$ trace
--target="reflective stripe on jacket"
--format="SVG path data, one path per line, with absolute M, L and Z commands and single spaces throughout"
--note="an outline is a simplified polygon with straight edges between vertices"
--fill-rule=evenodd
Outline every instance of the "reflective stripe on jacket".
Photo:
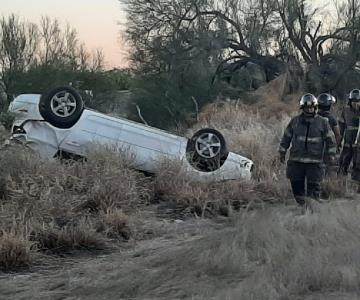
M 311 119 L 306 119 L 302 113 L 292 119 L 286 128 L 279 147 L 279 152 L 284 155 L 291 144 L 289 160 L 307 163 L 323 163 L 324 154 L 331 155 L 336 155 L 336 143 L 334 134 L 330 127 L 328 120 L 318 115 Z

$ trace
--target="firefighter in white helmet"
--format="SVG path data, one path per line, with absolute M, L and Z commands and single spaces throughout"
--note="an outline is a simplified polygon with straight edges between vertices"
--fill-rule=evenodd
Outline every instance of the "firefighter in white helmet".
M 317 98 L 313 95 L 308 93 L 301 97 L 300 102 L 301 113 L 293 118 L 291 120 L 285 130 L 279 148 L 280 161 L 285 162 L 286 151 L 290 148 L 289 158 L 287 164 L 287 176 L 290 181 L 294 197 L 297 203 L 302 206 L 306 205 L 305 196 L 316 199 L 320 198 L 321 184 L 324 174 L 323 162 L 325 152 L 333 161 L 336 153 L 336 146 L 335 137 L 327 119 L 317 114 L 318 104 Z M 305 191 L 305 183 L 306 181 L 307 191 Z

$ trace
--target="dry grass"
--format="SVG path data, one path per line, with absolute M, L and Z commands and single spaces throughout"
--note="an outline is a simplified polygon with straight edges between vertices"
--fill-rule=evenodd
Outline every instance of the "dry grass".
M 285 175 L 285 168 L 278 160 L 278 147 L 283 131 L 289 120 L 290 116 L 286 114 L 279 118 L 272 117 L 267 119 L 261 114 L 246 106 L 240 105 L 233 103 L 222 103 L 221 107 L 215 106 L 208 107 L 200 117 L 200 123 L 188 133 L 189 136 L 195 131 L 200 128 L 205 127 L 215 128 L 222 132 L 226 138 L 229 150 L 240 154 L 253 160 L 255 164 L 253 176 L 253 180 L 249 185 L 255 194 L 263 194 L 263 200 L 267 201 L 267 193 L 271 190 L 270 197 L 275 196 L 278 201 L 282 201 L 290 196 L 289 189 Z
M 299 297 L 308 293 L 330 291 L 334 290 L 350 292 L 357 291 L 359 284 L 359 261 L 357 231 L 360 225 L 357 215 L 360 207 L 354 203 L 347 205 L 322 206 L 315 215 L 309 214 L 302 216 L 296 216 L 292 213 L 284 214 L 283 210 L 276 214 L 270 214 L 266 211 L 245 216 L 238 225 L 241 229 L 234 239 L 242 243 L 239 249 L 244 249 L 249 263 L 256 264 L 259 268 L 257 281 L 247 281 L 242 287 L 244 295 L 254 295 L 254 299 L 267 299 L 267 295 L 273 295 L 271 299 L 295 299 L 295 295 Z
M 178 166 L 178 162 L 164 162 L 161 166 L 161 171 L 154 181 L 133 170 L 131 162 L 133 158 L 127 153 L 117 153 L 95 147 L 86 162 L 68 162 L 50 161 L 42 159 L 35 154 L 21 149 L 4 149 L 0 154 L 0 191 L 3 198 L 0 213 L 0 225 L 5 230 L 18 230 L 22 232 L 25 239 L 35 242 L 39 250 L 54 253 L 70 252 L 77 249 L 97 249 L 105 247 L 103 237 L 129 240 L 131 233 L 127 219 L 128 214 L 144 207 L 155 197 L 170 203 L 176 203 L 172 213 L 186 215 L 211 216 L 219 214 L 230 215 L 233 210 L 282 201 L 287 195 L 281 171 L 282 166 L 278 164 L 275 157 L 269 157 L 269 153 L 276 153 L 277 141 L 280 131 L 280 125 L 269 127 L 259 121 L 259 115 L 246 113 L 241 107 L 234 110 L 231 106 L 225 106 L 212 117 L 208 124 L 223 131 L 229 142 L 229 148 L 253 159 L 256 163 L 255 180 L 246 183 L 240 181 L 217 183 L 198 183 L 187 177 Z
M 162 170 L 156 178 L 154 182 L 155 188 L 155 193 L 158 200 L 165 201 L 169 204 L 169 211 L 178 215 L 187 215 L 191 214 L 201 216 L 215 216 L 219 214 L 229 216 L 232 211 L 237 211 L 242 208 L 249 209 L 256 207 L 261 207 L 265 204 L 272 204 L 284 200 L 287 192 L 283 190 L 280 184 L 276 186 L 268 181 L 260 181 L 256 180 L 247 182 L 239 180 L 234 181 L 202 183 L 195 180 L 183 174 L 177 162 L 167 162 L 162 165 Z
M 49 279 L 39 278 L 36 285 L 57 285 L 65 280 L 70 282 L 67 295 L 81 299 L 200 299 L 221 299 L 278 300 L 291 299 L 296 300 L 359 299 L 360 274 L 359 235 L 360 221 L 358 217 L 360 206 L 356 201 L 335 201 L 317 207 L 316 213 L 300 214 L 299 210 L 281 205 L 268 207 L 262 210 L 242 211 L 220 227 L 206 223 L 201 231 L 193 227 L 197 234 L 191 235 L 176 236 L 172 239 L 161 238 L 140 243 L 134 251 L 116 253 L 106 259 L 98 260 L 94 263 L 79 264 L 75 269 L 62 271 Z M 55 295 L 62 291 L 41 289 L 42 295 Z M 177 226 L 182 226 L 184 230 L 187 225 L 184 221 Z
M 344 177 L 338 177 L 335 175 L 331 176 L 327 176 L 322 183 L 322 191 L 321 198 L 326 199 L 336 199 L 343 198 L 352 199 L 356 196 L 358 187 L 357 183 Z
M 327 298 L 326 295 L 359 295 L 360 276 L 359 272 L 360 264 L 358 231 L 360 224 L 358 216 L 360 207 L 356 202 L 333 203 L 319 207 L 317 213 L 302 215 L 285 207 L 276 207 L 250 212 L 242 212 L 233 219 L 233 226 L 214 232 L 203 237 L 155 247 L 155 251 L 145 250 L 143 259 L 139 258 L 123 267 L 115 266 L 111 274 L 105 275 L 100 283 L 94 281 L 88 284 L 93 287 L 93 300 L 104 291 L 108 291 L 107 298 L 162 299 L 250 299 L 256 300 L 309 299 L 310 296 L 315 295 L 314 299 L 345 299 L 341 297 L 335 298 Z M 108 283 L 108 278 L 117 278 L 116 283 Z M 98 270 L 90 270 L 95 274 Z M 98 268 L 103 269 L 105 265 Z M 146 273 L 141 272 L 145 269 Z
M 253 160 L 255 164 L 253 179 L 249 182 L 242 181 L 205 184 L 198 183 L 187 177 L 176 162 L 164 162 L 155 183 L 155 191 L 157 196 L 168 201 L 172 201 L 179 205 L 175 209 L 187 208 L 187 212 L 203 215 L 207 211 L 214 213 L 223 213 L 227 215 L 232 209 L 247 208 L 268 203 L 283 202 L 291 197 L 288 181 L 285 175 L 285 166 L 278 161 L 278 146 L 285 127 L 290 119 L 290 115 L 281 110 L 282 114 L 272 115 L 264 114 L 264 110 L 260 110 L 258 106 L 254 107 L 232 102 L 223 102 L 210 105 L 203 110 L 199 117 L 199 123 L 186 134 L 190 137 L 198 129 L 208 127 L 218 129 L 226 138 L 229 150 L 240 154 Z M 274 95 L 263 101 L 271 107 L 279 101 Z
M 128 239 L 130 233 L 126 227 L 126 212 L 135 211 L 148 203 L 153 193 L 149 179 L 131 168 L 131 160 L 123 153 L 117 153 L 102 149 L 95 149 L 86 162 L 69 162 L 51 161 L 43 159 L 25 149 L 11 147 L 0 152 L 1 196 L 0 209 L 0 227 L 6 232 L 20 232 L 21 241 L 30 241 L 34 244 L 33 253 L 38 250 L 53 253 L 69 253 L 74 250 L 93 250 L 106 248 L 105 239 L 112 232 L 116 232 L 121 239 Z M 0 239 L 0 246 L 9 247 L 5 242 L 9 239 Z M 0 259 L 8 260 L 10 256 L 3 252 L 4 257 Z M 4 271 L 9 268 L 1 264 Z M 24 251 L 24 261 L 28 261 Z M 14 264 L 9 260 L 10 266 Z
M 291 114 L 280 108 L 277 114 L 268 114 L 268 110 L 263 109 L 257 106 L 247 106 L 232 102 L 224 102 L 208 106 L 200 115 L 200 121 L 193 129 L 188 132 L 189 137 L 198 129 L 208 127 L 217 129 L 225 135 L 229 150 L 245 156 L 253 160 L 255 164 L 253 180 L 254 193 L 261 193 L 265 196 L 264 200 L 266 201 L 267 190 L 271 191 L 271 195 L 275 194 L 277 199 L 281 202 L 292 197 L 288 181 L 285 174 L 286 166 L 280 163 L 278 159 L 278 147 L 284 130 L 289 121 L 291 116 L 299 112 L 294 108 Z M 334 176 L 328 177 L 323 184 L 326 194 L 326 198 L 353 197 L 355 191 L 357 187 L 346 179 Z M 268 98 L 261 102 L 266 107 L 267 103 L 270 110 L 274 108 L 273 104 L 279 101 L 269 96 Z M 286 104 L 281 102 L 282 106 L 289 107 L 293 107 Z M 291 103 L 297 103 L 292 100 Z M 289 98 L 297 96 L 293 95 Z
M 109 239 L 128 240 L 132 233 L 129 223 L 129 215 L 156 201 L 161 201 L 167 215 L 173 214 L 177 217 L 193 215 L 210 217 L 220 215 L 230 216 L 235 211 L 244 208 L 248 210 L 268 204 L 283 203 L 292 198 L 288 182 L 285 176 L 285 166 L 279 163 L 277 150 L 282 133 L 290 117 L 287 113 L 270 115 L 259 105 L 252 108 L 234 103 L 223 103 L 219 105 L 211 105 L 201 113 L 199 122 L 196 127 L 189 131 L 188 136 L 198 128 L 209 127 L 219 129 L 226 138 L 229 150 L 236 152 L 253 160 L 255 164 L 253 178 L 250 182 L 234 181 L 215 183 L 199 183 L 188 177 L 179 166 L 180 162 L 163 160 L 160 164 L 158 176 L 153 180 L 133 170 L 132 162 L 135 158 L 126 151 L 115 152 L 111 149 L 95 147 L 85 162 L 63 162 L 46 160 L 20 147 L 0 149 L 0 228 L 6 232 L 16 232 L 21 241 L 34 243 L 32 252 L 41 251 L 55 253 L 69 253 L 74 250 L 83 249 L 103 249 Z M 352 196 L 354 188 L 345 180 L 332 179 L 324 182 L 328 198 Z M 266 101 L 272 108 L 277 107 L 278 100 L 274 92 Z M 0 246 L 6 241 L 0 239 Z M 23 261 L 27 261 L 25 253 Z
M 29 266 L 33 259 L 31 249 L 32 243 L 24 238 L 18 234 L 6 232 L 0 232 L 0 271 L 11 271 L 26 268 Z
M 106 213 L 103 218 L 106 230 L 106 235 L 109 237 L 113 237 L 117 238 L 121 237 L 126 240 L 130 239 L 129 217 L 120 209 L 115 209 L 117 208 L 113 209 L 109 209 Z
M 347 180 L 330 176 L 323 184 L 329 202 L 314 205 L 314 213 L 300 213 L 295 207 L 283 205 L 287 200 L 292 199 L 288 181 L 285 177 L 285 166 L 277 161 L 277 146 L 290 115 L 266 115 L 261 107 L 255 110 L 227 102 L 220 106 L 211 106 L 204 111 L 196 128 L 209 127 L 219 129 L 226 137 L 229 149 L 252 159 L 255 163 L 254 179 L 249 182 L 235 181 L 216 183 L 199 183 L 188 177 L 179 166 L 180 162 L 163 160 L 160 165 L 158 176 L 153 181 L 132 169 L 132 157 L 125 153 L 116 154 L 111 151 L 95 149 L 86 162 L 63 163 L 44 160 L 26 151 L 1 150 L 0 155 L 0 226 L 3 230 L 0 236 L 0 271 L 18 270 L 31 265 L 38 251 L 53 254 L 67 254 L 77 250 L 94 250 L 106 248 L 110 240 L 128 240 L 133 234 L 138 237 L 148 234 L 135 231 L 147 229 L 152 240 L 137 244 L 136 253 L 123 251 L 88 265 L 83 269 L 57 275 L 60 282 L 68 278 L 69 295 L 80 298 L 99 299 L 221 299 L 283 300 L 288 299 L 359 299 L 360 290 L 359 219 L 360 206 L 357 202 L 335 199 L 354 196 L 354 185 Z M 141 226 L 134 226 L 133 212 L 146 216 L 144 207 L 158 200 L 165 212 L 179 216 L 210 216 L 227 215 L 226 224 L 211 223 L 214 227 L 201 235 L 199 228 L 184 229 L 184 234 L 179 235 L 177 226 L 189 226 L 186 222 L 158 221 L 158 240 L 150 233 L 156 227 L 143 217 Z M 169 224 L 173 225 L 172 237 L 164 236 Z M 61 292 L 43 289 L 42 292 L 54 295 Z
M 89 222 L 83 219 L 73 223 L 67 224 L 62 227 L 56 226 L 52 226 L 52 224 L 42 225 L 44 226 L 36 225 L 32 225 L 32 230 L 30 234 L 30 240 L 34 242 L 39 250 L 51 254 L 61 254 L 70 253 L 75 250 L 101 250 L 106 247 L 104 239 L 97 233 L 93 225 Z

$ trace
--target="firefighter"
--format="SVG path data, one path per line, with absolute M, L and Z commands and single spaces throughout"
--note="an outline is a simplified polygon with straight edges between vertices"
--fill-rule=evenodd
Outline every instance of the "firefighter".
M 340 155 L 339 170 L 340 175 L 347 175 L 350 164 L 353 160 L 356 138 L 358 133 L 359 125 L 360 109 L 359 111 L 360 103 L 360 89 L 353 89 L 349 94 L 348 100 L 348 104 L 343 110 L 339 119 L 339 125 L 340 129 L 341 141 L 343 140 L 343 147 Z
M 318 114 L 323 117 L 328 119 L 331 128 L 335 136 L 336 142 L 338 147 L 340 146 L 341 142 L 340 128 L 337 121 L 336 117 L 331 113 L 331 106 L 336 103 L 336 101 L 335 97 L 327 93 L 322 93 L 317 97 L 318 103 Z
M 288 159 L 286 172 L 291 184 L 294 197 L 297 203 L 302 206 L 306 205 L 305 197 L 316 199 L 320 199 L 321 184 L 324 174 L 323 162 L 324 158 L 324 153 L 329 156 L 330 161 L 334 161 L 336 152 L 336 144 L 334 134 L 331 129 L 328 120 L 317 114 L 318 102 L 316 97 L 311 94 L 306 94 L 301 97 L 300 102 L 301 113 L 293 118 L 291 120 L 286 128 L 279 147 L 280 162 L 284 163 L 287 150 L 290 148 L 290 154 Z M 307 191 L 305 194 L 305 181 L 307 187 Z
M 337 153 L 339 153 L 338 149 L 340 149 L 341 140 L 340 129 L 336 118 L 331 112 L 331 108 L 332 104 L 336 103 L 335 97 L 328 93 L 323 93 L 317 96 L 318 104 L 318 114 L 323 117 L 327 119 L 334 134 L 337 146 Z M 336 176 L 338 168 L 337 164 L 334 164 L 334 162 L 330 162 L 329 156 L 325 155 L 324 156 L 325 170 L 325 174 L 331 176 Z

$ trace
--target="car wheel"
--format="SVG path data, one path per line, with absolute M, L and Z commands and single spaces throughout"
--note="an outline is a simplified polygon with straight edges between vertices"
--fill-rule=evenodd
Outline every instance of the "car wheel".
M 67 87 L 61 87 L 55 88 L 42 95 L 40 99 L 39 105 L 39 109 L 40 113 L 44 120 L 48 122 L 52 125 L 59 128 L 70 128 L 77 122 L 81 115 L 84 109 L 84 104 L 82 99 L 80 95 L 74 88 L 65 86 Z
M 191 165 L 195 168 L 200 171 L 207 172 L 211 172 L 216 170 L 222 166 L 226 159 L 229 153 L 227 149 L 225 139 L 222 134 L 218 131 L 214 129 L 209 128 L 205 128 L 196 132 L 191 139 L 188 140 L 186 151 L 188 160 Z

